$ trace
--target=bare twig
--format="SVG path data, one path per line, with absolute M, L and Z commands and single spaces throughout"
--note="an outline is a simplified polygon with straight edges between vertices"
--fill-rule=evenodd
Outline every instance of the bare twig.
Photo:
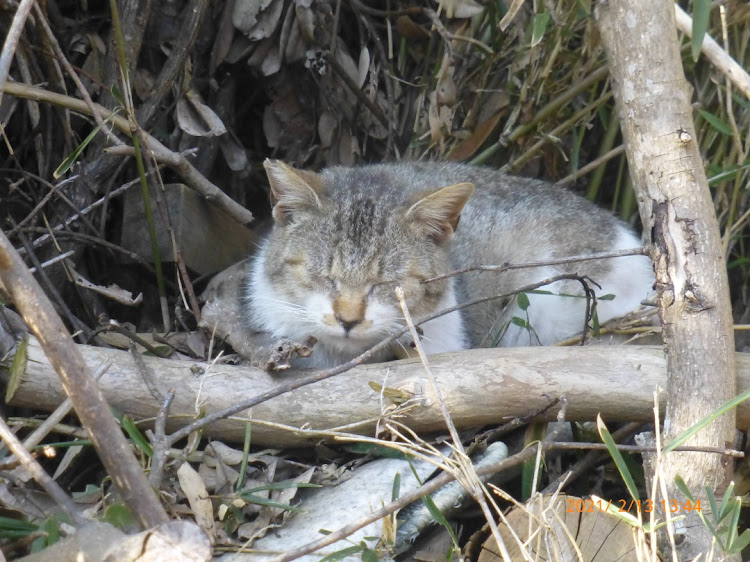
M 153 373 L 144 362 L 132 340 L 129 345 L 129 351 L 138 370 L 145 384 L 153 398 L 158 402 L 164 402 L 164 396 L 157 387 L 154 378 Z
M 153 488 L 158 489 L 162 479 L 164 466 L 169 455 L 170 449 L 170 441 L 167 437 L 165 428 L 170 406 L 175 396 L 175 390 L 171 388 L 163 398 L 161 406 L 155 422 L 155 428 L 153 433 L 147 431 L 153 447 L 153 451 L 151 469 L 149 475 L 149 483 Z
M 510 556 L 504 544 L 495 520 L 495 516 L 490 510 L 485 497 L 485 490 L 475 471 L 470 459 L 466 453 L 457 430 L 452 420 L 446 404 L 430 366 L 421 343 L 420 337 L 413 322 L 404 297 L 404 290 L 400 287 L 396 287 L 395 292 L 404 317 L 413 339 L 418 353 L 441 409 L 442 415 L 445 421 L 453 442 L 453 447 L 457 454 L 456 459 L 459 468 L 456 472 L 457 479 L 472 496 L 479 505 L 489 525 L 497 545 L 504 560 L 510 562 Z
M 34 4 L 34 0 L 21 0 L 19 4 L 10 27 L 7 34 L 0 57 L 0 102 L 1 104 L 3 94 L 6 90 L 7 81 L 17 44 L 23 31 L 26 20 Z
M 176 34 L 176 41 L 172 46 L 171 51 L 158 76 L 154 81 L 155 89 L 137 111 L 137 120 L 143 128 L 148 128 L 158 106 L 173 87 L 176 79 L 183 70 L 185 62 L 197 37 L 207 8 L 209 4 L 208 0 L 191 0 L 182 12 L 185 14 L 180 31 Z
M 573 173 L 555 182 L 555 185 L 565 185 L 573 182 L 597 168 L 602 164 L 615 157 L 624 153 L 625 151 L 625 147 L 623 143 L 599 157 L 593 160 Z
M 451 277 L 473 271 L 488 271 L 501 272 L 509 270 L 530 268 L 559 265 L 571 263 L 636 255 L 648 255 L 649 251 L 646 247 L 635 248 L 588 254 L 532 262 L 528 262 L 512 264 L 490 265 L 481 265 L 471 266 L 430 278 L 422 281 L 422 283 L 427 283 Z
M 36 482 L 46 491 L 71 519 L 77 527 L 82 527 L 87 523 L 87 519 L 80 514 L 73 502 L 59 485 L 47 473 L 33 456 L 28 451 L 12 431 L 3 418 L 0 416 L 0 437 L 4 441 L 8 448 L 19 460 L 26 470 L 28 470 Z
M 112 415 L 99 387 L 95 383 L 79 349 L 75 345 L 49 300 L 27 269 L 4 233 L 0 230 L 0 284 L 11 297 L 60 376 L 63 387 L 70 398 L 83 425 L 89 432 L 99 455 L 121 496 L 143 528 L 149 528 L 168 521 L 167 515 L 151 489 L 122 432 Z
M 73 406 L 70 398 L 66 398 L 38 427 L 31 434 L 27 436 L 23 443 L 24 447 L 29 450 L 37 445 L 53 430 L 54 426 L 63 420 L 70 412 Z M 107 371 L 111 365 L 111 360 L 107 360 L 101 365 L 97 369 L 93 375 L 94 380 L 99 380 Z

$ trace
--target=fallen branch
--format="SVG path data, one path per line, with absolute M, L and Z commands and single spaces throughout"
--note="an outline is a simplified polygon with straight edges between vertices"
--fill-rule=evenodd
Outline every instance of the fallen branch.
M 430 356 L 430 364 L 454 422 L 459 429 L 499 423 L 534 410 L 541 410 L 554 398 L 564 394 L 568 401 L 568 420 L 594 420 L 598 412 L 608 421 L 651 421 L 653 417 L 653 391 L 656 386 L 666 388 L 666 364 L 661 347 L 602 346 L 572 347 L 481 349 Z M 248 418 L 253 421 L 253 444 L 279 447 L 310 443 L 323 438 L 332 439 L 329 430 L 359 424 L 348 432 L 372 433 L 377 421 L 383 418 L 381 393 L 370 386 L 371 381 L 411 396 L 409 411 L 398 419 L 420 433 L 446 430 L 444 420 L 419 360 L 410 360 L 358 366 L 345 374 L 302 387 L 252 407 L 252 417 L 234 417 L 218 421 L 206 427 L 206 433 L 230 441 L 243 442 Z M 153 372 L 155 385 L 164 393 L 173 387 L 176 393 L 167 422 L 167 431 L 188 425 L 202 412 L 215 412 L 310 375 L 302 371 L 273 375 L 256 368 L 183 361 L 146 356 L 142 358 Z M 124 351 L 76 345 L 92 368 L 109 359 L 113 365 L 98 383 L 109 404 L 135 419 L 153 419 L 162 405 L 152 397 L 131 357 Z M 17 388 L 8 399 L 8 404 L 52 411 L 65 396 L 53 370 L 35 338 L 30 338 L 25 370 L 20 375 Z M 737 353 L 739 392 L 750 388 L 750 355 Z M 750 428 L 750 403 L 738 407 L 738 427 Z M 546 419 L 555 419 L 555 408 L 545 412 Z
M 69 396 L 82 423 L 89 433 L 103 464 L 125 503 L 143 528 L 147 529 L 167 521 L 167 515 L 156 496 L 149 486 L 144 474 L 132 453 L 100 390 L 91 374 L 102 362 L 91 364 L 84 360 L 81 347 L 76 346 L 49 300 L 28 270 L 4 233 L 0 229 L 0 285 L 10 296 L 29 327 L 40 340 L 34 340 L 38 354 L 43 358 L 49 377 L 53 379 L 58 392 L 52 411 Z

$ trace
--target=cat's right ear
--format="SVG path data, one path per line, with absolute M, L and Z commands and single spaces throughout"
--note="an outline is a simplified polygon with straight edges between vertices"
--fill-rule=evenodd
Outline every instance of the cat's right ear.
M 264 164 L 270 185 L 270 198 L 273 209 L 272 213 L 275 222 L 283 225 L 287 223 L 294 213 L 321 207 L 320 196 L 323 192 L 324 184 L 320 175 L 314 172 L 296 169 L 279 160 L 265 159 Z

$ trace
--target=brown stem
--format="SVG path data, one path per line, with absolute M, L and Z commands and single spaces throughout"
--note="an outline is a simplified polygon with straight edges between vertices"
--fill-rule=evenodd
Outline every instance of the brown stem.
M 103 463 L 123 500 L 144 529 L 152 527 L 168 521 L 168 516 L 149 485 L 126 440 L 80 352 L 48 299 L 28 270 L 4 233 L 0 229 L 0 284 L 10 296 L 34 335 L 38 338 L 47 356 L 57 372 L 82 424 L 86 428 Z

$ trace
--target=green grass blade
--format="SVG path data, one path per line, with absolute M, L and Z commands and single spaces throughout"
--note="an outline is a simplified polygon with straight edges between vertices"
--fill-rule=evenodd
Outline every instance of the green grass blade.
M 619 472 L 632 498 L 636 500 L 640 500 L 637 488 L 630 472 L 622 456 L 599 414 L 597 417 L 597 427 L 599 434 L 607 449 L 612 457 Z
M 701 48 L 708 26 L 710 18 L 710 10 L 711 0 L 694 0 L 693 4 L 692 23 L 692 30 L 691 47 L 693 60 L 697 61 L 700 55 Z
M 718 408 L 714 411 L 699 421 L 673 440 L 664 448 L 663 453 L 664 454 L 680 446 L 694 435 L 728 411 L 737 406 L 741 403 L 750 398 L 750 390 L 747 390 Z
M 121 108 L 117 108 L 104 119 L 101 124 L 96 126 L 83 141 L 58 167 L 53 173 L 54 179 L 59 179 L 63 174 L 69 170 L 78 159 L 85 148 L 93 139 L 97 135 L 101 128 L 114 118 L 119 112 Z

